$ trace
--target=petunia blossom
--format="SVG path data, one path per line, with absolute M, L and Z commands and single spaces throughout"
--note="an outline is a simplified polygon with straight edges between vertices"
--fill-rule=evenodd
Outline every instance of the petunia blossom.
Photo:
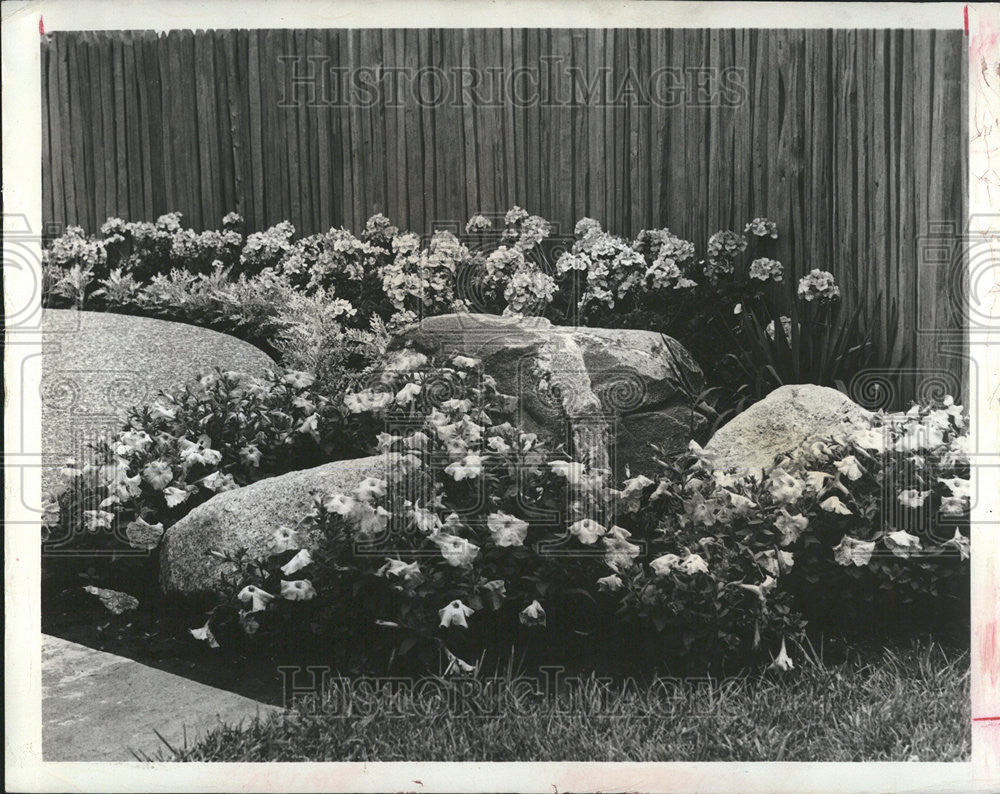
M 955 529 L 954 537 L 944 542 L 943 546 L 949 546 L 959 551 L 960 559 L 965 560 L 970 558 L 970 552 L 971 546 L 969 538 L 962 535 L 959 529 Z
M 885 534 L 885 542 L 890 551 L 896 556 L 903 558 L 908 558 L 921 550 L 921 545 L 918 537 L 903 530 L 899 530 Z
M 546 625 L 546 613 L 536 598 L 519 613 L 520 622 L 525 625 L 530 626 Z
M 616 592 L 624 588 L 624 584 L 621 578 L 618 574 L 612 574 L 598 578 L 597 580 L 598 590 L 605 592 Z
M 863 475 L 863 471 L 857 459 L 854 455 L 849 455 L 839 461 L 835 461 L 834 464 L 838 471 L 852 481 L 860 479 Z
M 464 628 L 468 628 L 467 618 L 473 614 L 475 610 L 465 604 L 460 600 L 456 599 L 451 602 L 439 610 L 440 627 L 445 628 L 456 626 Z
M 911 508 L 919 508 L 923 506 L 928 496 L 930 495 L 931 491 L 919 491 L 915 489 L 905 489 L 898 496 L 898 500 L 904 507 Z
M 846 566 L 853 564 L 858 567 L 862 567 L 868 564 L 875 549 L 875 541 L 862 541 L 845 534 L 838 545 L 833 549 L 835 561 L 841 565 Z
M 281 580 L 280 585 L 280 594 L 283 599 L 294 601 L 307 600 L 313 599 L 316 595 L 316 591 L 311 581 L 306 579 L 291 581 Z
M 569 533 L 577 537 L 582 544 L 589 545 L 596 543 L 598 539 L 607 532 L 606 528 L 592 519 L 586 518 L 574 522 L 568 529 Z
M 308 566 L 313 562 L 310 552 L 306 549 L 302 549 L 284 565 L 280 569 L 286 576 L 291 575 Z
M 264 611 L 270 602 L 274 600 L 275 596 L 254 585 L 248 585 L 241 590 L 237 595 L 237 599 L 243 603 L 250 604 L 250 612 Z
M 786 646 L 786 639 L 783 637 L 778 655 L 777 655 L 767 669 L 782 672 L 786 672 L 791 670 L 795 667 L 793 661 L 787 653 Z
M 452 535 L 440 534 L 433 539 L 439 547 L 443 557 L 450 566 L 457 567 L 470 566 L 479 553 L 480 549 L 477 545 L 464 538 Z
M 528 523 L 504 512 L 500 511 L 489 515 L 487 525 L 493 537 L 494 543 L 501 547 L 522 546 L 529 527 Z
M 852 515 L 852 511 L 836 496 L 831 496 L 819 504 L 823 510 L 843 515 Z

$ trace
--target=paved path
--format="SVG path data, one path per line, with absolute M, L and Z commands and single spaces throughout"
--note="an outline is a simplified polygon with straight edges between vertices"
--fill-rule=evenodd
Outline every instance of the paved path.
M 42 650 L 42 693 L 43 757 L 45 761 L 136 761 L 131 750 L 169 759 L 170 753 L 153 731 L 158 731 L 175 747 L 184 746 L 185 737 L 190 746 L 194 737 L 217 725 L 220 720 L 230 724 L 248 721 L 259 713 L 262 717 L 281 709 L 236 694 L 199 683 L 117 656 L 51 636 L 44 636 Z

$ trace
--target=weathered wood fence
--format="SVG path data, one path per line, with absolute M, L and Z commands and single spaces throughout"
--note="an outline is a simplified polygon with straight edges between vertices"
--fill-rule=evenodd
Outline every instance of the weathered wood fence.
M 177 209 L 194 228 L 217 227 L 226 211 L 239 211 L 256 230 L 288 218 L 304 234 L 344 224 L 357 230 L 377 210 L 416 232 L 518 204 L 557 223 L 569 235 L 576 219 L 588 215 L 622 235 L 663 224 L 697 242 L 718 228 L 737 228 L 754 216 L 770 216 L 780 227 L 776 256 L 799 272 L 815 267 L 829 269 L 869 301 L 879 292 L 897 300 L 913 367 L 961 378 L 961 356 L 944 356 L 941 344 L 961 338 L 954 276 L 959 260 L 939 252 L 964 229 L 966 49 L 962 31 L 586 29 L 382 30 L 59 33 L 42 38 L 44 217 L 48 221 L 94 229 L 109 215 L 146 220 Z M 938 238 L 936 254 L 924 257 L 926 235 Z

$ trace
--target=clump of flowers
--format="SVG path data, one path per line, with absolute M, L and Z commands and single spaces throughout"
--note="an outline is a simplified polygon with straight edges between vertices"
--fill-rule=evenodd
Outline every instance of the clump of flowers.
M 765 282 L 771 281 L 776 282 L 782 281 L 783 277 L 783 266 L 777 260 L 761 257 L 751 262 L 749 273 L 750 278 Z
M 530 252 L 538 246 L 550 235 L 552 228 L 550 223 L 540 216 L 530 214 L 520 207 L 514 206 L 505 214 L 505 227 L 501 237 L 501 245 L 512 247 L 519 252 L 526 254 Z
M 262 232 L 254 233 L 248 236 L 245 243 L 240 256 L 240 263 L 244 270 L 252 273 L 259 272 L 267 268 L 278 269 L 281 262 L 292 250 L 292 244 L 291 239 L 296 231 L 294 227 L 289 221 L 283 221 Z
M 82 528 L 92 535 L 98 532 L 108 548 L 133 546 L 148 549 L 156 546 L 163 529 L 214 494 L 326 459 L 336 448 L 344 446 L 339 411 L 326 398 L 311 391 L 313 376 L 304 372 L 286 371 L 258 379 L 236 373 L 211 370 L 174 393 L 161 395 L 152 404 L 133 409 L 124 428 L 96 450 L 94 460 L 68 463 L 62 473 L 62 486 L 46 498 L 51 505 L 45 523 L 46 544 L 52 549 L 69 549 Z
M 492 227 L 492 222 L 487 218 L 481 214 L 474 214 L 467 222 L 465 226 L 466 233 L 471 234 L 475 234 L 489 231 Z
M 755 218 L 746 225 L 743 233 L 750 233 L 757 237 L 769 237 L 776 240 L 778 236 L 777 226 L 775 222 L 765 218 Z
M 704 273 L 707 278 L 714 280 L 733 273 L 736 257 L 747 248 L 747 240 L 745 236 L 736 232 L 728 230 L 720 230 L 709 238 L 706 249 L 706 262 L 704 268 Z
M 840 298 L 840 289 L 835 283 L 834 277 L 830 272 L 817 269 L 812 269 L 810 273 L 800 279 L 797 290 L 798 296 L 808 302 L 819 302 L 836 300 Z
M 576 627 L 576 600 L 583 592 L 599 609 L 588 618 L 588 630 L 610 637 L 623 622 L 641 632 L 654 631 L 675 659 L 702 665 L 741 657 L 750 646 L 777 652 L 782 637 L 795 637 L 802 625 L 774 583 L 792 563 L 787 553 L 778 554 L 771 534 L 748 524 L 747 536 L 728 533 L 728 522 L 749 516 L 754 506 L 738 487 L 722 498 L 666 475 L 658 481 L 640 474 L 613 488 L 607 472 L 590 468 L 513 425 L 511 402 L 473 358 L 453 355 L 438 362 L 408 348 L 390 355 L 376 384 L 345 397 L 346 410 L 366 421 L 387 466 L 384 476 L 362 480 L 352 492 L 317 494 L 313 512 L 303 520 L 323 538 L 314 544 L 288 543 L 289 529 L 276 528 L 274 555 L 244 568 L 245 577 L 232 585 L 235 595 L 252 586 L 273 597 L 239 605 L 244 620 L 252 608 L 256 639 L 275 631 L 330 632 L 374 650 L 377 627 L 391 627 L 385 652 L 443 645 L 450 660 L 459 654 L 453 641 L 470 632 L 516 632 L 508 640 L 516 645 L 530 632 L 572 632 Z M 307 605 L 297 604 L 283 592 L 291 578 L 309 582 Z M 304 608 L 317 619 L 305 622 L 295 617 Z M 710 623 L 702 619 L 708 613 L 724 616 Z
M 397 312 L 407 312 L 417 317 L 442 313 L 453 310 L 455 302 L 456 269 L 467 264 L 472 258 L 471 251 L 449 231 L 439 231 L 434 233 L 426 249 L 421 249 L 419 236 L 412 233 L 398 235 L 392 241 L 393 257 L 379 270 L 382 281 L 382 289 Z
M 582 280 L 579 302 L 579 309 L 586 310 L 594 304 L 603 304 L 609 310 L 615 308 L 617 302 L 632 294 L 644 284 L 647 268 L 646 259 L 628 241 L 603 231 L 595 222 L 586 219 L 577 225 L 577 239 L 571 249 L 559 257 L 556 263 L 556 272 L 561 275 L 579 273 Z

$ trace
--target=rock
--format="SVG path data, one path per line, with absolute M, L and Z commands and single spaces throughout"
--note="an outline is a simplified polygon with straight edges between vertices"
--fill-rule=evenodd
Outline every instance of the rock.
M 116 615 L 120 615 L 127 611 L 137 609 L 139 605 L 138 599 L 126 593 L 109 589 L 99 588 L 95 586 L 89 585 L 83 588 L 86 592 L 99 598 L 101 602 L 107 610 Z
M 129 408 L 152 398 L 158 391 L 176 388 L 205 370 L 215 367 L 260 375 L 277 366 L 266 354 L 250 344 L 224 334 L 191 325 L 112 313 L 48 309 L 43 312 L 42 331 L 43 349 L 41 391 L 43 474 L 43 492 L 58 484 L 58 470 L 67 459 L 84 460 L 88 445 L 116 428 Z
M 179 595 L 197 595 L 216 591 L 223 573 L 231 571 L 231 565 L 209 554 L 213 550 L 225 551 L 246 548 L 252 560 L 267 556 L 269 542 L 275 530 L 282 525 L 293 527 L 312 509 L 312 492 L 351 492 L 364 477 L 385 477 L 385 457 L 379 455 L 359 459 L 338 461 L 311 469 L 294 472 L 262 480 L 242 488 L 218 494 L 196 508 L 166 531 L 160 551 L 160 582 L 166 592 Z M 319 539 L 315 532 L 302 528 L 299 533 L 306 545 Z
M 595 466 L 613 468 L 618 476 L 624 475 L 626 464 L 632 474 L 647 473 L 655 467 L 650 441 L 670 451 L 681 451 L 703 425 L 703 419 L 691 409 L 687 394 L 699 394 L 705 382 L 699 366 L 676 340 L 658 333 L 640 330 L 555 326 L 544 317 L 513 318 L 482 314 L 451 314 L 426 318 L 396 341 L 397 345 L 409 343 L 424 352 L 456 353 L 479 358 L 503 392 L 518 396 L 521 426 L 575 451 L 577 457 Z
M 789 454 L 800 448 L 806 441 L 857 428 L 863 429 L 871 427 L 873 417 L 871 413 L 832 388 L 808 384 L 781 386 L 720 428 L 705 447 L 705 452 L 712 457 L 718 468 L 742 471 L 757 471 L 771 467 L 777 457 Z

